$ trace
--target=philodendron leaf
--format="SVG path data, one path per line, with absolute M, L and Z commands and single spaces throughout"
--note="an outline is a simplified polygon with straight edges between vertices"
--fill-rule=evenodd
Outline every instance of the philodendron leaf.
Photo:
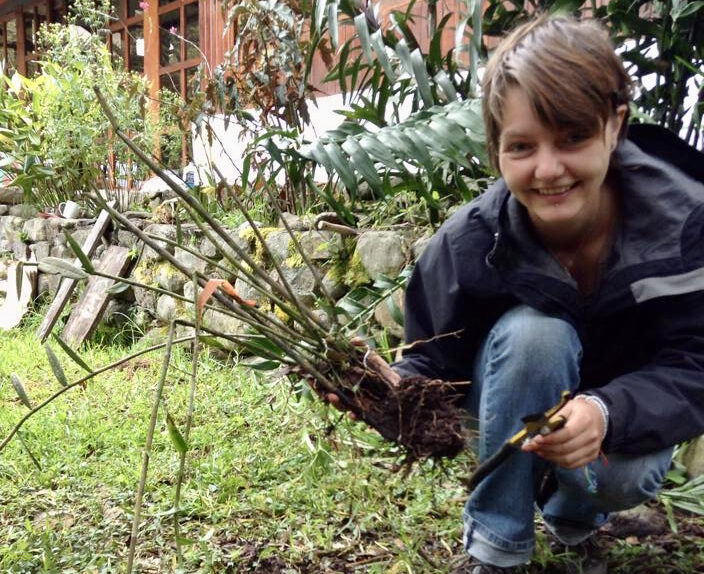
M 173 419 L 168 411 L 166 411 L 166 416 L 168 432 L 171 439 L 175 447 L 179 453 L 184 454 L 188 451 L 186 442 L 182 435 L 178 429 Z
M 65 231 L 64 234 L 69 245 L 76 256 L 80 261 L 83 268 L 87 273 L 94 273 L 94 268 L 90 260 L 76 241 L 68 231 Z
M 78 365 L 89 373 L 93 373 L 93 371 L 81 357 L 65 342 L 61 338 L 55 334 L 52 335 L 54 339 L 68 356 Z
M 56 274 L 72 279 L 79 280 L 88 279 L 88 274 L 83 270 L 62 259 L 54 257 L 46 257 L 39 262 L 39 271 L 43 272 L 43 273 Z
M 48 359 L 51 368 L 54 375 L 60 384 L 65 387 L 68 383 L 66 376 L 56 355 L 53 350 L 48 343 L 45 345 L 45 349 Z
M 26 393 L 21 380 L 16 373 L 11 373 L 11 381 L 21 401 L 27 408 L 31 409 L 32 407 L 31 403 Z

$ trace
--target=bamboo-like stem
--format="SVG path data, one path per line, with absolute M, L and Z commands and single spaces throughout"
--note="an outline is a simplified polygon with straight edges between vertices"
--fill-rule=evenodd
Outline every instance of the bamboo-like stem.
M 203 207 L 198 201 L 173 180 L 173 178 L 162 169 L 155 160 L 146 153 L 127 136 L 120 128 L 116 118 L 115 118 L 99 88 L 93 87 L 100 105 L 118 137 L 155 173 L 190 207 L 211 226 L 214 231 L 222 238 L 225 243 L 253 269 L 258 269 L 259 267 L 246 251 L 236 244 L 225 230 Z M 273 289 L 277 291 L 279 295 L 285 298 L 296 299 L 291 297 L 292 291 L 284 287 L 288 284 L 282 277 L 283 285 L 273 280 L 269 281 Z M 262 269 L 261 274 L 263 279 L 270 279 Z M 228 190 L 232 193 L 231 185 Z
M 278 216 L 292 240 L 296 249 L 301 255 L 308 268 L 312 273 L 314 280 L 320 291 L 327 300 L 333 310 L 336 303 L 325 286 L 317 270 L 308 257 L 287 221 L 282 216 L 282 212 L 271 191 L 268 184 L 264 184 L 264 188 L 269 198 L 271 205 L 273 205 Z M 331 318 L 336 328 L 339 326 L 337 317 L 333 311 Z
M 214 297 L 237 318 L 246 323 L 266 330 L 266 326 L 262 325 L 262 321 L 251 317 L 253 315 L 266 322 L 275 324 L 278 329 L 287 332 L 292 342 L 299 343 L 301 339 L 310 339 L 310 337 L 295 331 L 274 317 L 249 306 L 235 306 L 231 299 L 216 291 Z M 106 203 L 104 199 L 98 194 L 94 194 L 94 200 L 100 204 L 112 217 L 175 267 L 186 276 L 190 276 L 190 271 L 173 256 L 156 242 L 148 237 L 128 219 Z M 199 281 L 204 285 L 207 279 L 202 273 L 197 273 Z M 271 335 L 271 328 L 266 331 Z
M 30 459 L 35 466 L 39 472 L 42 472 L 42 468 L 39 462 L 30 449 L 21 433 L 17 432 L 17 436 L 26 452 L 30 458 Z
M 115 368 L 135 358 L 153 351 L 161 349 L 165 347 L 165 343 L 160 343 L 134 353 L 126 357 L 124 357 L 104 367 L 98 369 L 59 389 L 49 397 L 29 411 L 19 420 L 0 444 L 0 452 L 2 452 L 9 442 L 29 418 L 45 407 L 67 391 L 79 385 L 82 385 L 91 379 L 98 375 Z M 174 340 L 173 344 L 178 344 L 192 340 L 192 335 Z
M 266 279 L 266 284 L 271 284 L 267 273 L 257 268 L 255 273 L 247 269 L 239 263 L 230 258 L 226 251 L 224 254 L 237 270 L 241 272 L 247 279 L 248 283 L 282 309 L 286 314 L 295 319 L 300 319 L 301 315 L 300 308 L 292 307 L 285 301 L 277 296 L 273 293 L 267 291 L 263 283 L 262 279 Z M 295 331 L 286 325 L 273 315 L 259 312 L 256 309 L 248 308 L 245 311 L 253 314 L 257 314 L 258 318 L 275 326 L 285 332 L 294 339 L 300 335 L 302 338 L 306 338 L 314 343 L 321 341 L 323 334 L 318 331 L 312 331 L 317 334 L 315 340 L 311 334 L 304 335 L 300 332 Z M 206 226 L 199 222 L 197 218 L 193 217 L 193 211 L 186 204 L 185 208 L 193 220 L 209 241 L 215 244 L 215 239 Z
M 145 235 L 150 238 L 178 248 L 183 250 L 223 272 L 231 274 L 232 270 L 223 266 L 217 261 L 205 256 L 201 253 L 193 249 L 168 238 L 150 233 L 146 233 Z
M 268 254 L 277 273 L 281 281 L 285 288 L 289 293 L 289 297 L 297 308 L 303 313 L 306 318 L 306 322 L 312 329 L 321 331 L 326 334 L 327 329 L 305 304 L 303 305 L 293 291 L 285 277 L 284 273 L 275 257 L 272 255 L 261 233 L 245 207 L 242 203 L 237 194 L 216 165 L 212 168 L 223 183 L 242 214 L 250 224 L 252 230 L 256 236 L 265 252 Z
M 171 353 L 174 340 L 175 322 L 171 321 L 162 364 L 162 368 L 155 395 L 151 413 L 143 455 L 141 475 L 135 499 L 132 528 L 130 542 L 127 565 L 127 574 L 131 574 L 132 572 L 139 532 L 139 525 L 142 502 L 147 476 L 154 433 L 166 378 L 171 358 Z
M 238 254 L 253 270 L 259 267 L 246 251 L 240 248 L 229 236 L 221 225 L 205 210 L 201 204 L 180 186 L 159 166 L 157 162 L 132 141 L 121 129 L 99 88 L 94 86 L 94 90 L 100 105 L 114 130 L 116 135 L 155 173 L 190 207 L 203 218 L 234 252 Z M 316 378 L 319 385 L 328 392 L 340 392 L 305 356 L 290 348 L 290 342 L 277 335 L 269 338 L 281 348 L 286 350 L 296 362 L 312 376 Z M 272 286 L 281 297 L 298 301 L 279 269 L 283 286 L 275 281 L 271 281 Z M 213 167 L 238 205 L 243 207 L 236 194 L 216 166 Z M 327 329 L 313 316 L 311 327 L 319 329 L 325 337 Z M 217 298 L 228 307 L 233 307 L 232 302 L 226 300 L 224 296 Z M 312 315 L 309 309 L 302 305 L 298 305 L 302 312 Z M 253 230 L 261 239 L 261 235 L 252 221 Z M 262 270 L 262 279 L 269 279 L 267 274 Z M 243 209 L 244 217 L 249 217 L 247 210 Z M 156 252 L 168 253 L 159 248 Z M 144 236 L 140 231 L 134 234 Z M 247 312 L 251 312 L 251 308 L 247 308 Z M 266 244 L 261 240 L 265 249 Z M 181 265 L 175 265 L 178 269 Z
M 227 250 L 223 250 L 223 255 L 234 268 L 245 276 L 249 284 L 284 310 L 290 316 L 295 317 L 300 314 L 288 305 L 285 301 L 266 289 L 266 285 L 272 287 L 275 291 L 279 291 L 280 287 L 276 285 L 266 272 L 258 266 L 249 269 L 236 260 Z M 191 219 L 212 245 L 217 246 L 217 240 L 210 230 L 195 216 L 196 212 L 188 204 L 184 204 L 184 207 L 188 213 Z M 221 269 L 229 273 L 233 270 L 218 266 Z M 169 240 L 167 243 L 178 244 Z
M 108 274 L 94 269 L 91 274 L 97 276 L 114 280 L 116 282 L 121 282 L 165 295 L 190 304 L 193 302 L 183 295 L 157 287 L 141 283 L 124 277 Z M 238 313 L 230 309 L 219 307 L 209 304 L 205 304 L 204 309 L 211 310 L 239 320 L 248 324 L 254 326 L 264 334 L 278 333 L 278 331 L 260 323 L 252 320 L 251 317 Z M 285 328 L 292 335 L 303 341 L 307 340 L 311 344 L 315 343 L 314 339 L 306 337 L 306 334 L 295 332 L 283 323 L 274 325 L 278 328 Z M 206 329 L 214 335 L 219 336 L 226 337 L 226 334 L 213 329 Z M 239 340 L 229 337 L 234 341 L 239 343 Z M 305 346 L 305 350 L 310 350 L 310 346 Z
M 189 443 L 194 409 L 195 394 L 197 383 L 197 372 L 200 344 L 199 346 L 200 328 L 200 314 L 198 311 L 198 301 L 199 293 L 197 285 L 197 277 L 194 272 L 192 279 L 194 284 L 194 319 L 195 327 L 191 361 L 192 365 L 188 407 L 184 432 L 184 441 L 188 448 Z M 186 458 L 186 451 L 180 453 L 178 473 L 177 473 L 174 497 L 174 529 L 178 561 L 181 566 L 183 563 L 183 554 L 180 539 L 179 510 L 180 504 L 181 490 L 184 478 Z

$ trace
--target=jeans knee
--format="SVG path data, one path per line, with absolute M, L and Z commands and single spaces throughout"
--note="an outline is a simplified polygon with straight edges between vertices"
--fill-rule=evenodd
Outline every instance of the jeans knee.
M 634 460 L 619 472 L 616 468 L 611 476 L 602 478 L 599 482 L 597 495 L 606 511 L 616 511 L 631 508 L 655 498 L 661 487 L 670 464 L 672 449 L 666 449 L 659 452 L 644 456 Z M 614 467 L 622 466 L 620 461 L 614 461 Z M 615 458 L 613 454 L 611 458 Z
M 540 376 L 544 370 L 559 370 L 564 367 L 571 371 L 578 370 L 582 350 L 580 341 L 576 331 L 572 325 L 564 320 L 546 315 L 535 309 L 521 304 L 505 313 L 494 326 L 489 336 L 491 346 L 489 360 L 502 361 L 510 358 L 511 363 L 527 370 L 526 375 Z

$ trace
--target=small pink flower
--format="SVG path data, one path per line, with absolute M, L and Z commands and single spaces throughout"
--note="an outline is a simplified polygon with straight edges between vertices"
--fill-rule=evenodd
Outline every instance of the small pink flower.
M 169 33 L 173 35 L 177 35 L 178 33 L 178 29 L 174 26 L 173 26 L 169 28 Z
M 139 8 L 144 11 L 146 11 L 149 7 L 149 5 L 147 1 L 145 0 L 143 0 L 139 2 Z

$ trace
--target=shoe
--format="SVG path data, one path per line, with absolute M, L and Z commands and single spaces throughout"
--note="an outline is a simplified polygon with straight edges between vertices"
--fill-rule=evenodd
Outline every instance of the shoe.
M 574 546 L 568 546 L 562 543 L 548 533 L 550 541 L 550 549 L 553 554 L 567 554 L 576 555 L 575 559 L 570 557 L 568 562 L 561 568 L 560 572 L 566 574 L 608 574 L 608 567 L 606 558 L 601 547 L 594 536 Z
M 517 574 L 522 571 L 521 566 L 513 567 L 506 567 L 504 568 L 481 562 L 471 557 L 467 557 L 451 571 L 451 574 Z

